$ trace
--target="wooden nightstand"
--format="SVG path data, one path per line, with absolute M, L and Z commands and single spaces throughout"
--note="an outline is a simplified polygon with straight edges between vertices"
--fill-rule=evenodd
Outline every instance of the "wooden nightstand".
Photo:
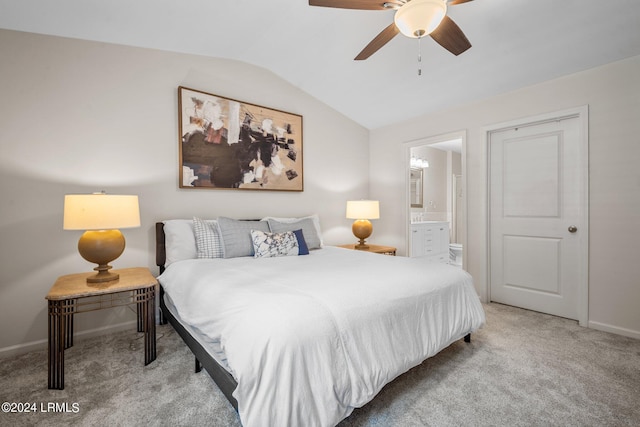
M 377 245 L 371 244 L 367 244 L 369 249 L 355 249 L 356 244 L 346 244 L 344 245 L 339 245 L 338 247 L 354 250 L 358 250 L 375 253 L 396 256 L 396 247 Z
M 139 267 L 112 271 L 120 274 L 119 280 L 101 283 L 87 283 L 85 278 L 96 273 L 90 272 L 67 275 L 59 277 L 46 296 L 48 303 L 48 373 L 48 389 L 64 389 L 64 350 L 73 346 L 73 316 L 77 313 L 99 310 L 113 307 L 133 304 L 137 304 L 137 330 L 144 333 L 145 366 L 156 359 L 155 312 L 155 298 L 157 282 L 148 268 Z

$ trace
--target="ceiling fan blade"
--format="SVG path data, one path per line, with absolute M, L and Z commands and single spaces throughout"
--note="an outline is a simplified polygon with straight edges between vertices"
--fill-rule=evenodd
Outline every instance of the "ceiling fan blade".
M 385 0 L 309 0 L 309 5 L 312 6 L 328 7 L 348 9 L 371 10 L 388 10 L 388 7 L 384 7 Z
M 396 23 L 392 23 L 383 30 L 355 57 L 355 60 L 364 60 L 366 59 L 376 52 L 392 39 L 399 33 L 399 30 L 395 24 Z
M 472 46 L 468 39 L 459 27 L 452 19 L 447 16 L 446 15 L 440 24 L 430 35 L 436 42 L 456 56 L 464 52 Z
M 453 0 L 449 2 L 448 5 L 456 5 L 461 4 L 472 1 L 474 0 Z

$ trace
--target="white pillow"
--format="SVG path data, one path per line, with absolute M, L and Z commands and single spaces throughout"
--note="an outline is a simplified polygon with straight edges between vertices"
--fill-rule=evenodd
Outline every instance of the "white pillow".
M 163 221 L 164 225 L 166 259 L 165 260 L 165 267 L 169 266 L 171 263 L 187 259 L 193 259 L 197 258 L 197 251 L 193 224 L 193 220 L 179 219 Z
M 317 235 L 312 237 L 316 237 L 319 242 L 319 247 L 323 246 L 322 234 L 321 230 L 319 216 L 316 214 L 303 217 L 266 217 L 261 220 L 272 220 L 277 221 L 283 223 L 294 223 L 306 219 L 311 219 L 316 230 Z M 309 244 L 309 240 L 305 234 L 305 239 L 307 239 L 307 244 Z M 308 249 L 313 249 L 310 245 Z M 311 238 L 312 241 L 316 239 Z
M 175 262 L 187 259 L 196 259 L 198 256 L 193 219 L 175 219 L 173 220 L 164 220 L 165 246 L 165 268 Z M 206 223 L 210 223 L 215 226 L 216 220 L 205 220 Z

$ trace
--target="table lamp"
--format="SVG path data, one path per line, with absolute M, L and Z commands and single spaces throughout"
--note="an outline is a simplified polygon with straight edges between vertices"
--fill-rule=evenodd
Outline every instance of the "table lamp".
M 94 269 L 98 273 L 87 278 L 87 283 L 99 283 L 117 280 L 119 275 L 108 270 L 113 267 L 107 264 L 119 257 L 123 253 L 125 246 L 125 238 L 118 229 L 140 227 L 140 221 L 138 196 L 132 195 L 113 195 L 102 193 L 94 193 L 91 194 L 65 195 L 63 229 L 68 230 L 86 230 L 79 239 L 78 250 L 81 256 L 89 262 L 99 264 Z
M 359 243 L 355 245 L 355 249 L 367 249 L 370 247 L 365 244 L 365 239 L 369 237 L 372 233 L 372 225 L 370 219 L 379 219 L 379 202 L 372 200 L 359 200 L 357 201 L 347 201 L 346 216 L 349 219 L 355 219 L 355 220 L 352 226 L 352 231 L 355 237 L 359 238 Z

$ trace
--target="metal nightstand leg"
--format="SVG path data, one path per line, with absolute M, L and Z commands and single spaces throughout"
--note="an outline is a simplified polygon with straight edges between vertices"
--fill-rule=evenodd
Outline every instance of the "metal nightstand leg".
M 154 286 L 137 291 L 137 306 L 138 328 L 138 332 L 144 332 L 145 366 L 152 362 L 156 359 L 156 336 L 155 313 L 155 286 Z
M 48 314 L 49 318 L 48 329 L 48 389 L 64 389 L 64 350 L 73 345 L 73 322 L 74 300 L 49 300 L 48 305 Z

